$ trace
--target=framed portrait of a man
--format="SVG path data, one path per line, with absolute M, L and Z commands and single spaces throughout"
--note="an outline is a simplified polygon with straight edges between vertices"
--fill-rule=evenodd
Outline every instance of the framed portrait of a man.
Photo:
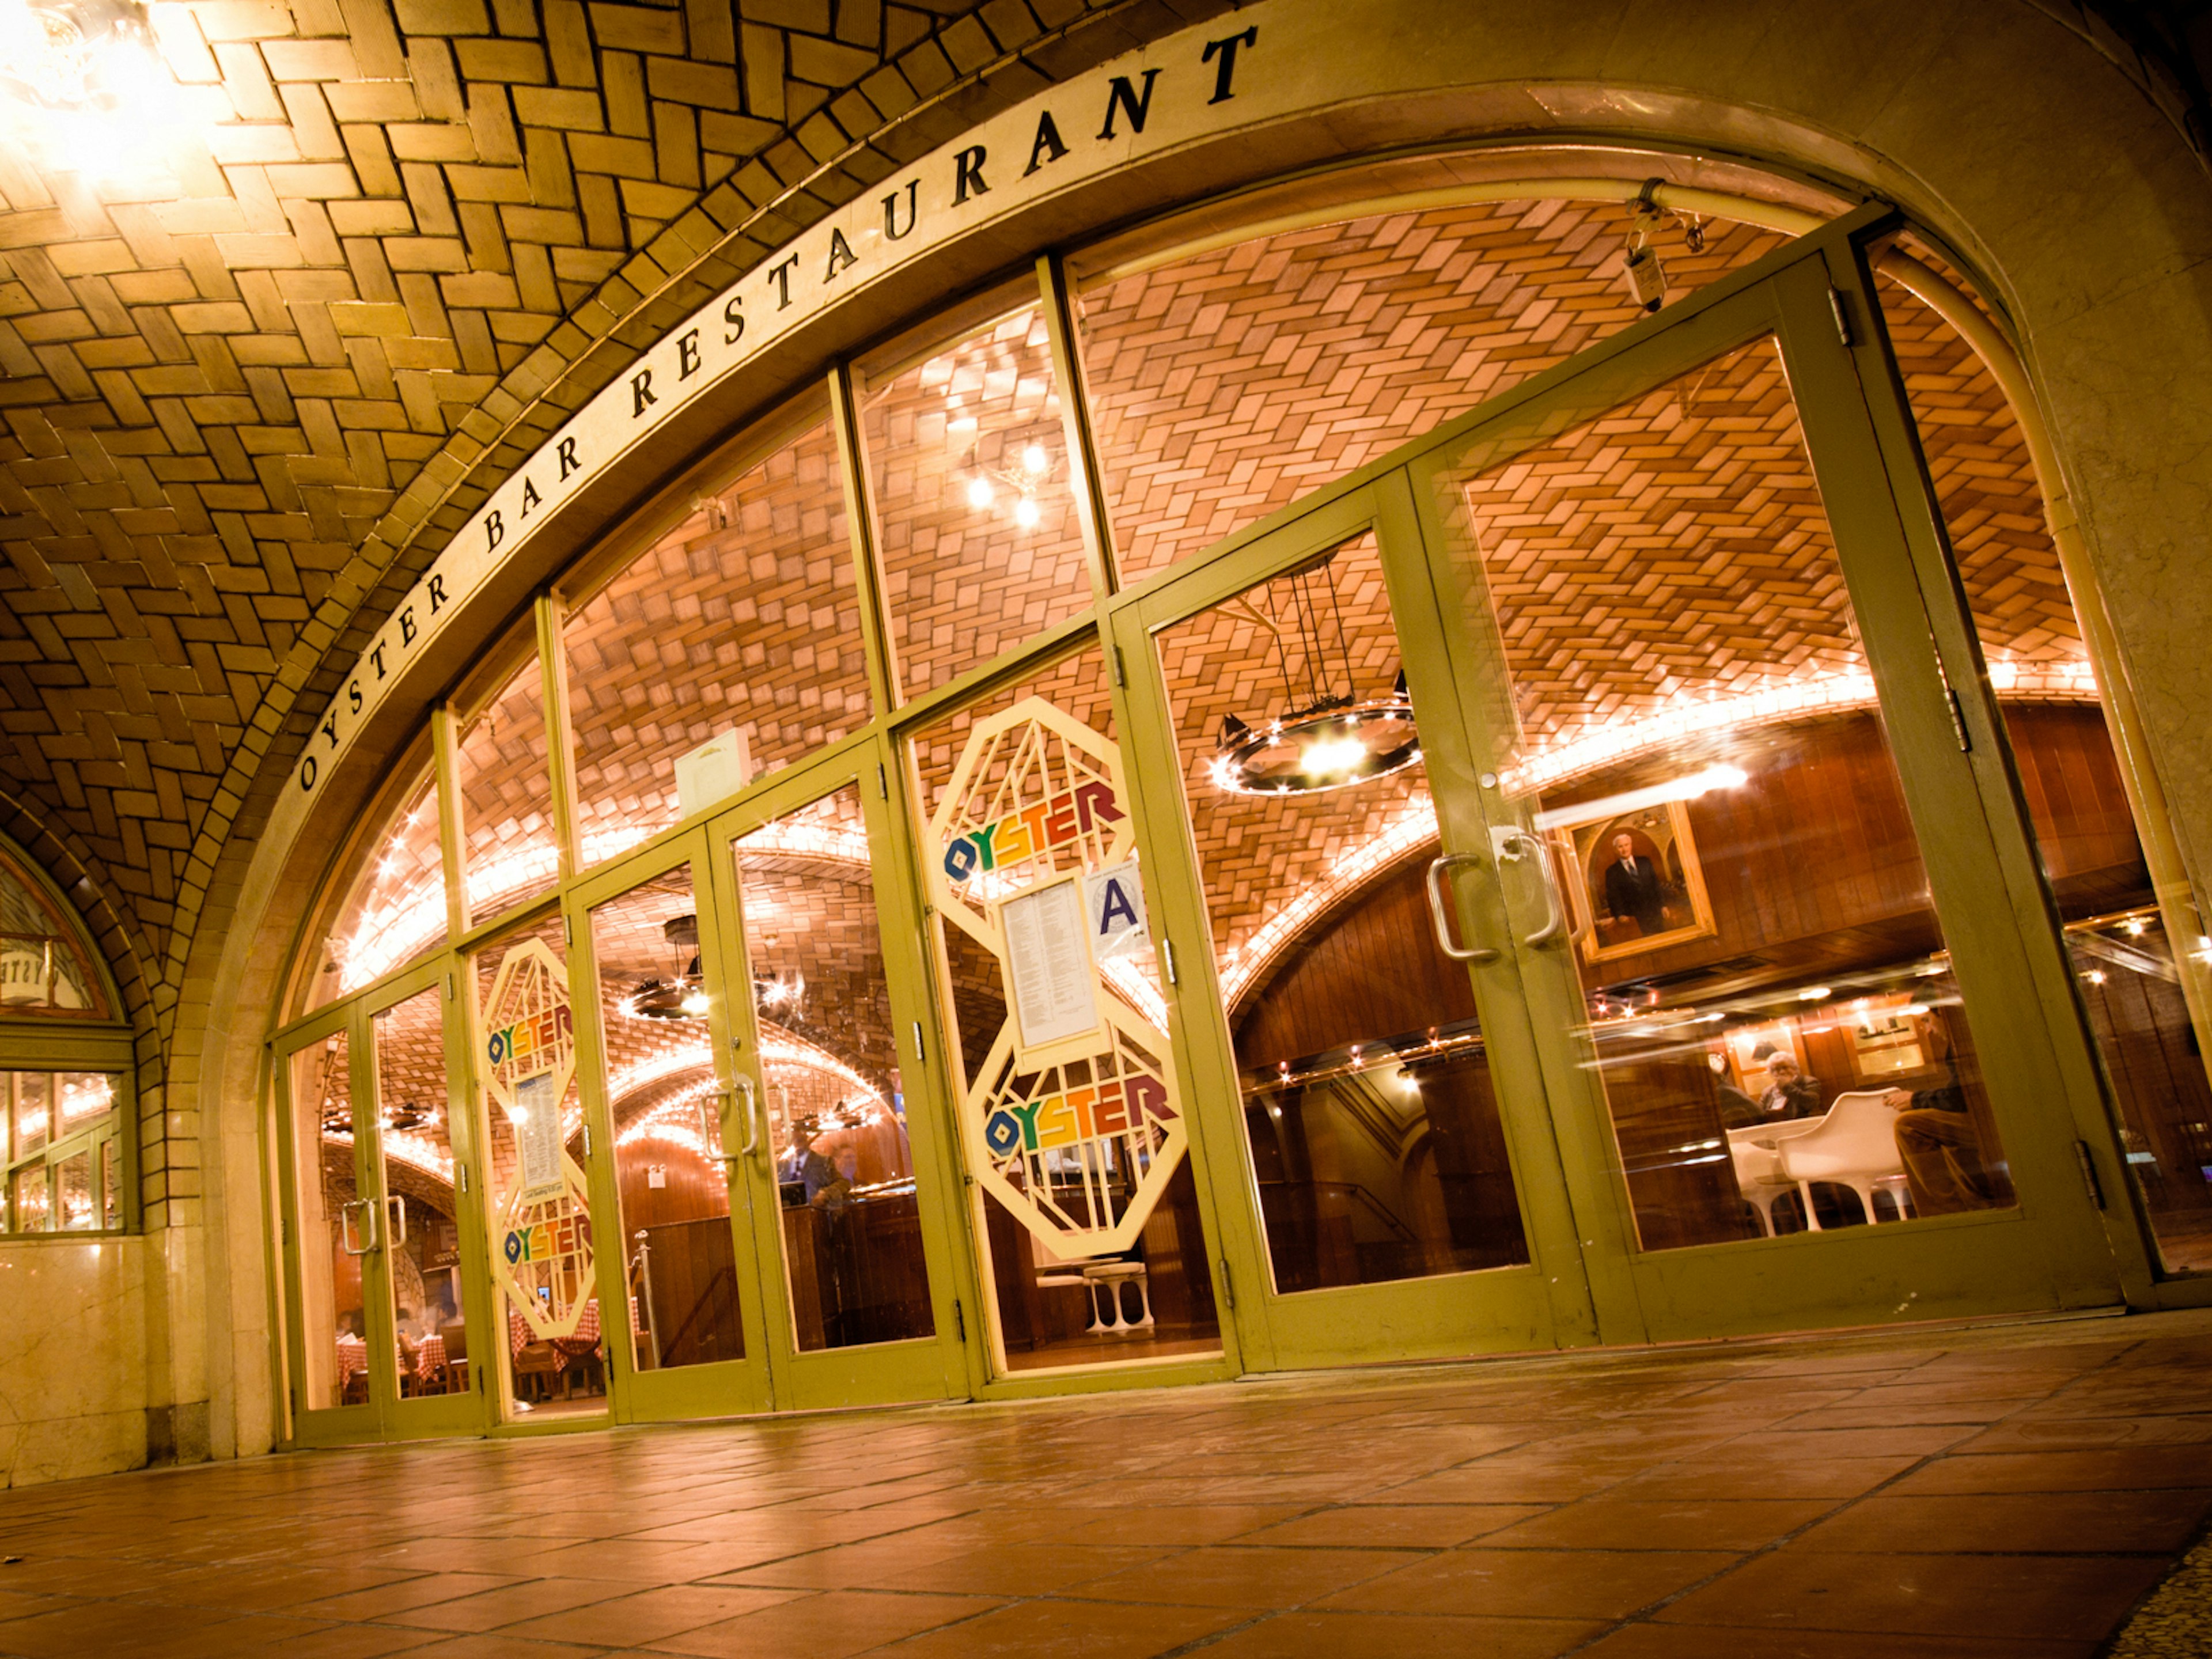
M 1582 822 L 1553 823 L 1551 834 L 1567 879 L 1563 880 L 1586 959 L 1593 963 L 1638 955 L 1715 934 L 1716 927 L 1685 805 L 1678 800 L 1615 813 L 1599 804 L 1599 814 Z

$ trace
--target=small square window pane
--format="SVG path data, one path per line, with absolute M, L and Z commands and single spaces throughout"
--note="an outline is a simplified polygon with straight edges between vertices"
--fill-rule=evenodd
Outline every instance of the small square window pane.
M 117 1098 L 113 1079 L 103 1074 L 57 1074 L 52 1080 L 58 1119 L 56 1138 L 66 1138 L 112 1110 Z
M 88 1149 L 61 1161 L 52 1169 L 56 1226 L 58 1231 L 94 1231 L 100 1224 L 94 1197 L 91 1153 Z
M 47 1073 L 20 1073 L 14 1075 L 10 1094 L 13 1103 L 14 1130 L 10 1156 L 19 1159 L 43 1149 L 52 1137 L 50 1110 L 52 1078 Z
M 43 1165 L 19 1171 L 11 1182 L 10 1207 L 13 1231 L 20 1232 L 43 1232 L 51 1229 L 49 1193 L 46 1170 Z

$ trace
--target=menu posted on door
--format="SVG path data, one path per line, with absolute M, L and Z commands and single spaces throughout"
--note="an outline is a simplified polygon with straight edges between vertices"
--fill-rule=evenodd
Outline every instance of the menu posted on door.
M 1042 886 L 1006 902 L 1000 910 L 1023 1047 L 1031 1048 L 1095 1031 L 1098 1024 L 1087 939 L 1087 920 L 1079 882 L 1065 880 Z

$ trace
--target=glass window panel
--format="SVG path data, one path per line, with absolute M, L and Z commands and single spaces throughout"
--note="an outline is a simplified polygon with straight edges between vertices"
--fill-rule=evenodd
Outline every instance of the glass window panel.
M 88 1149 L 58 1161 L 52 1168 L 56 1230 L 68 1231 L 94 1231 L 101 1224 L 94 1197 L 92 1151 Z
M 570 617 L 564 629 L 584 862 L 597 863 L 674 823 L 681 815 L 673 769 L 677 758 L 726 731 L 741 734 L 752 772 L 765 772 L 850 733 L 871 716 L 856 580 L 835 440 L 826 419 L 817 422 L 710 497 Z
M 106 997 L 73 922 L 27 873 L 16 868 L 10 856 L 0 852 L 0 1011 L 11 1016 L 52 1012 L 104 1018 L 110 1016 Z
M 42 1073 L 19 1073 L 12 1074 L 14 1131 L 10 1157 L 20 1159 L 42 1150 L 53 1137 L 52 1115 L 54 1075 Z
M 120 1229 L 124 1224 L 124 1200 L 121 1146 L 117 1138 L 110 1137 L 100 1141 L 101 1175 L 100 1179 L 101 1227 L 111 1230 Z
M 476 1363 L 487 1364 L 502 1333 L 508 1413 L 591 1413 L 605 1410 L 606 1373 L 595 1276 L 595 1245 L 583 1161 L 584 1114 L 575 1079 L 576 1044 L 562 918 L 556 915 L 476 954 L 471 975 L 477 1002 L 489 1242 L 498 1312 L 493 1338 L 476 1343 Z
M 310 1411 L 368 1401 L 367 1333 L 361 1257 L 351 1253 L 367 1244 L 372 1223 L 359 1201 L 347 1036 L 343 1030 L 296 1051 L 290 1060 L 298 1218 L 295 1250 L 301 1301 L 303 1404 Z
M 878 522 L 878 545 L 902 694 L 910 699 L 1009 649 L 1089 605 L 1091 592 L 1064 441 L 1060 392 L 1055 382 L 1042 313 L 1032 298 L 948 343 L 910 337 L 879 354 L 876 368 L 863 368 L 862 427 Z
M 1999 385 L 1965 337 L 1929 306 L 1887 276 L 1877 283 L 1886 324 L 1942 518 L 2010 742 L 2043 867 L 2060 912 L 2089 1024 L 2118 1104 L 2128 1172 L 2170 1271 L 2212 1271 L 2212 1092 L 2205 1071 L 2207 1010 L 2190 1004 L 2203 977 L 2174 946 L 2174 921 L 2157 899 L 2058 553 L 2049 535 L 2043 495 L 2017 416 Z M 1925 248 L 1909 252 L 1956 281 Z
M 485 921 L 551 889 L 558 877 L 558 845 L 554 820 L 542 683 L 537 657 L 531 655 L 459 737 L 458 760 L 468 910 L 472 920 Z
M 57 1139 L 65 1139 L 112 1110 L 117 1102 L 116 1080 L 101 1074 L 61 1073 L 54 1075 L 52 1085 L 57 1102 Z
M 630 1292 L 635 1364 L 641 1371 L 742 1358 L 745 1353 L 726 1174 L 716 1115 L 718 1085 L 710 1042 L 692 873 L 686 864 L 592 910 L 592 924 L 623 1237 Z
M 1287 1292 L 1522 1264 L 1529 1260 L 1469 978 L 1463 966 L 1442 954 L 1426 918 L 1423 879 L 1438 838 L 1429 782 L 1407 706 L 1396 691 L 1401 652 L 1371 533 L 1162 633 L 1159 638 L 1223 992 L 1241 1077 L 1244 1121 L 1277 1290 Z M 1331 759 L 1327 746 L 1349 743 L 1348 759 Z
M 1085 283 L 1079 307 L 1086 383 L 1123 580 L 1135 580 L 1195 552 L 1638 319 L 1621 267 L 1632 214 L 1628 205 L 1544 200 L 1465 205 L 1354 219 L 1253 239 L 1124 276 L 1105 272 Z M 1697 252 L 1671 221 L 1651 238 L 1675 297 L 1770 251 L 1784 239 L 1747 226 L 1708 222 Z
M 387 1212 L 386 1261 L 390 1273 L 394 1328 L 385 1334 L 394 1347 L 401 1395 L 409 1397 L 465 1391 L 468 1383 L 469 1337 L 459 1288 L 459 1236 L 441 988 L 434 986 L 378 1013 L 374 1021 L 377 1098 L 377 1146 Z
M 805 1352 L 927 1337 L 935 1332 L 919 1206 L 863 811 L 857 787 L 854 785 L 741 836 L 733 843 L 779 1187 L 783 1252 L 798 1346 Z
M 1644 1248 L 1653 1249 L 2010 1204 L 2012 1190 L 1831 536 L 1774 343 L 1762 338 L 1448 488 L 1462 521 L 1476 629 L 1503 654 L 1520 727 L 1502 785 L 1548 836 L 1559 890 L 1571 908 L 1595 1054 Z
M 977 1201 L 1003 1364 L 1010 1371 L 1218 1352 L 1220 1329 L 1210 1279 L 1210 1255 L 1188 1158 L 1177 1158 L 1129 1249 L 1087 1251 L 1079 1241 L 1056 1249 L 979 1176 Z M 998 954 L 971 930 L 939 915 L 937 924 L 949 1049 L 958 1057 L 965 1113 L 987 1098 L 1043 1099 L 1118 1082 L 1126 1089 L 1139 1073 L 1166 1075 L 1168 1016 L 1149 938 L 1100 977 L 1093 1006 L 1126 1010 L 1118 1040 L 1127 1046 L 1114 1065 L 1024 1073 L 1011 1059 L 991 1060 L 1012 1013 Z M 1044 784 L 1066 795 L 1073 756 L 1052 744 L 963 764 L 975 726 L 1036 697 L 1110 751 L 1115 728 L 1103 657 L 1094 647 L 916 734 L 913 750 L 925 826 L 944 810 L 960 823 L 996 815 L 994 800 L 1018 819 L 1024 798 Z M 1027 1211 L 1078 1224 L 1125 1213 L 1155 1167 L 1146 1142 L 1103 1129 L 1074 1150 L 1025 1147 L 1006 1179 Z M 1088 832 L 1057 848 L 1046 831 L 1047 850 L 1012 868 L 1000 864 L 963 902 L 974 920 L 1051 879 L 1093 870 L 1100 838 Z M 924 857 L 946 857 L 925 829 Z
M 17 1171 L 11 1180 L 12 1229 L 17 1232 L 32 1233 L 51 1231 L 52 1224 L 48 1171 L 43 1164 Z
M 448 926 L 438 807 L 432 768 L 426 763 L 381 832 L 369 838 L 306 993 L 308 1009 L 321 1007 L 442 945 Z

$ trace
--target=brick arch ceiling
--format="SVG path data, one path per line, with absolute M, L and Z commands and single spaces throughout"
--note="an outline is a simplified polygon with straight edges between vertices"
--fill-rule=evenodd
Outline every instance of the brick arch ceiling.
M 86 849 L 85 868 L 130 916 L 170 1006 L 213 875 L 266 754 L 295 748 L 318 696 L 483 491 L 653 336 L 797 228 L 999 106 L 1218 9 L 1220 0 L 690 0 L 679 4 L 582 3 L 576 0 L 155 0 L 159 32 L 171 69 L 226 109 L 157 194 L 102 192 L 0 142 L 0 766 L 26 806 Z

